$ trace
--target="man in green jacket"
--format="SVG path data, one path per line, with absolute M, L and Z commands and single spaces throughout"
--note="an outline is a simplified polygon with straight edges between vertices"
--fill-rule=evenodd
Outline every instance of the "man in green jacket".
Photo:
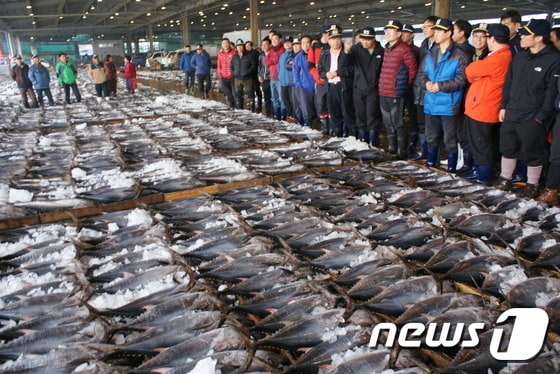
M 63 86 L 65 95 L 65 99 L 67 104 L 71 104 L 70 97 L 70 88 L 72 88 L 73 93 L 76 98 L 76 102 L 81 102 L 81 96 L 78 88 L 76 82 L 77 70 L 75 64 L 67 59 L 66 53 L 61 53 L 58 55 L 59 61 L 56 67 L 56 74 L 58 82 Z

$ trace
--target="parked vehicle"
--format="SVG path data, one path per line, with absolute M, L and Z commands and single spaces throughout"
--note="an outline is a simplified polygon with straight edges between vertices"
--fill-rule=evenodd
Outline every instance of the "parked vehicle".
M 178 69 L 179 67 L 180 60 L 182 56 L 184 53 L 184 49 L 177 49 L 179 50 L 172 51 L 167 54 L 162 60 L 161 64 L 167 69 Z
M 146 60 L 145 66 L 148 68 L 155 68 L 157 64 L 162 65 L 163 58 L 167 55 L 167 52 L 163 51 L 158 51 L 160 52 L 155 52 L 148 56 Z M 154 62 L 154 61 L 158 63 L 154 63 Z
M 146 65 L 147 57 L 147 53 L 137 53 L 132 56 L 132 62 L 138 67 L 145 67 Z

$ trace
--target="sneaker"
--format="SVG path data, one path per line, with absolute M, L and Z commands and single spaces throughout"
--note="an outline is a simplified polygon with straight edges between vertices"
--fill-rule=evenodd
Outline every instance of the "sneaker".
M 501 190 L 507 191 L 511 190 L 512 186 L 512 181 L 504 178 L 502 177 L 500 177 L 499 183 L 495 187 Z
M 523 192 L 523 197 L 530 199 L 534 199 L 538 197 L 539 193 L 538 185 L 527 183 Z

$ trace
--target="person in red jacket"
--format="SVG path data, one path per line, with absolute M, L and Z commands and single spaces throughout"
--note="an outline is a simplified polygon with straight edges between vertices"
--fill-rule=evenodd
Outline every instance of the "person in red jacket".
M 387 43 L 384 50 L 384 55 L 380 74 L 379 83 L 380 106 L 383 119 L 387 134 L 387 151 L 392 154 L 396 153 L 398 158 L 403 159 L 408 155 L 407 131 L 403 120 L 404 104 L 405 98 L 417 74 L 418 66 L 416 56 L 409 46 L 402 41 L 401 37 L 403 24 L 399 21 L 391 19 L 385 27 L 385 36 Z
M 470 147 L 475 163 L 477 182 L 482 184 L 489 185 L 492 172 L 493 159 L 495 151 L 495 142 L 493 138 L 496 129 L 499 125 L 499 113 L 502 95 L 502 91 L 505 80 L 512 58 L 509 46 L 509 32 L 506 26 L 501 24 L 488 24 L 486 33 L 488 47 L 491 52 L 486 58 L 472 62 L 465 70 L 466 77 L 470 84 L 465 101 L 465 123 Z
M 272 104 L 273 115 L 275 119 L 280 120 L 286 119 L 286 111 L 281 95 L 281 87 L 278 72 L 280 55 L 285 51 L 283 43 L 281 43 L 282 36 L 272 30 L 270 39 L 272 44 L 272 47 L 265 59 L 265 63 L 268 68 L 270 76 L 270 84 Z
M 322 51 L 330 49 L 328 42 L 328 32 L 331 26 L 325 25 L 321 27 L 321 36 L 319 41 L 313 44 L 308 54 L 309 68 L 309 73 L 313 76 L 315 83 L 315 109 L 320 121 L 321 130 L 325 133 L 328 133 L 329 123 L 329 114 L 327 104 L 327 92 L 328 88 L 323 79 L 319 76 L 318 67 L 319 59 Z
M 134 94 L 137 87 L 136 78 L 136 69 L 134 63 L 132 63 L 132 59 L 130 55 L 125 55 L 125 63 L 123 71 L 123 75 L 126 81 L 126 86 L 127 90 L 130 94 Z
M 217 56 L 217 72 L 220 79 L 221 89 L 225 96 L 228 105 L 230 109 L 234 108 L 234 95 L 235 79 L 231 71 L 231 62 L 236 52 L 232 47 L 230 40 L 228 38 L 224 38 L 221 43 L 222 47 Z

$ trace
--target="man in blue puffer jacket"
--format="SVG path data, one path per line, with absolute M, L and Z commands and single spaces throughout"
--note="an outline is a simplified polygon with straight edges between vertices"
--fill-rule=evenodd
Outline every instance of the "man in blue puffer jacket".
M 199 95 L 201 99 L 208 99 L 211 86 L 211 78 L 210 74 L 211 70 L 211 59 L 208 53 L 204 50 L 202 45 L 198 43 L 196 50 L 196 54 L 193 55 L 191 59 L 191 65 L 195 70 L 197 81 L 199 88 Z
M 456 172 L 458 146 L 457 133 L 458 116 L 461 114 L 463 93 L 466 84 L 465 69 L 470 61 L 466 54 L 458 48 L 452 40 L 453 24 L 449 19 L 440 19 L 434 24 L 435 36 L 435 41 L 438 45 L 429 52 L 422 62 L 419 72 L 420 85 L 426 89 L 424 98 L 424 112 L 426 116 L 425 128 L 428 145 L 426 166 L 436 167 L 439 151 L 439 146 L 442 136 L 446 148 L 448 164 L 447 170 L 450 174 Z
M 32 58 L 32 65 L 30 66 L 28 76 L 34 87 L 37 93 L 38 104 L 42 107 L 44 106 L 43 99 L 43 94 L 47 95 L 50 107 L 55 105 L 52 94 L 50 88 L 50 74 L 46 67 L 43 66 L 40 61 L 39 56 L 35 55 Z

